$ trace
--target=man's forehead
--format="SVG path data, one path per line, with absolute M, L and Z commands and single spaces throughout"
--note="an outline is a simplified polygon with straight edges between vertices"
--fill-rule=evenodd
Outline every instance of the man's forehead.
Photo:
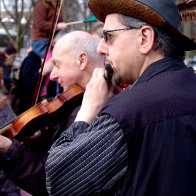
M 53 49 L 52 54 L 55 55 L 60 56 L 61 55 L 65 55 L 67 50 L 67 48 L 69 48 L 68 44 L 64 42 L 59 42 L 58 44 L 57 42 Z
M 66 60 L 67 59 L 68 59 L 69 54 L 69 50 L 71 49 L 65 48 L 63 50 L 57 47 L 58 48 L 54 48 L 52 54 L 52 61 L 57 63 L 58 62 L 59 63 Z
M 64 53 L 69 50 L 70 50 L 71 46 L 72 46 L 70 41 L 71 40 L 67 39 L 63 38 L 65 39 L 60 39 L 55 45 L 53 49 L 54 52 L 55 50 L 55 53 L 60 53 L 58 54 L 63 53 Z
M 61 49 L 58 49 L 58 47 L 54 47 L 52 53 L 52 61 L 59 61 L 62 57 Z
M 113 14 L 108 14 L 106 17 L 104 25 L 104 27 L 109 27 L 121 24 L 119 18 L 120 18 L 120 14 L 112 13 Z
M 50 60 L 51 66 L 52 64 L 55 69 L 55 67 L 58 68 L 63 67 L 61 66 L 65 63 L 64 62 L 62 58 L 52 57 L 51 62 Z

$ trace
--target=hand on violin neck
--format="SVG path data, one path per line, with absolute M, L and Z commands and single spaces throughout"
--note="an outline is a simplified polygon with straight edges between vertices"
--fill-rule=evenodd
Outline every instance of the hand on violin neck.
M 0 135 L 0 156 L 1 156 L 8 151 L 12 143 L 12 141 L 8 138 L 4 136 Z

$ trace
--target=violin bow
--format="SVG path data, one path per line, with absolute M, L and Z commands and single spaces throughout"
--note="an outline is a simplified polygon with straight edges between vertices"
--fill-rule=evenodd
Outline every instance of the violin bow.
M 183 21 L 189 21 L 196 20 L 196 0 L 181 0 L 177 5 L 181 15 Z
M 46 60 L 47 54 L 51 47 L 52 42 L 56 28 L 56 27 L 58 20 L 62 5 L 63 1 L 64 0 L 57 0 L 55 8 L 55 11 L 52 23 L 52 26 L 50 32 L 48 41 L 45 54 L 42 62 L 41 65 L 38 81 L 36 85 L 36 89 L 34 95 L 32 103 L 32 106 L 36 105 L 36 104 L 38 100 L 39 93 L 40 91 L 43 78 L 43 73 L 44 67 Z

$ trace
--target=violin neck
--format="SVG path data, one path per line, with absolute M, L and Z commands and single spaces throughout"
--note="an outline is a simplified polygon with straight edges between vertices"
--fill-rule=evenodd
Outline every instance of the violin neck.
M 0 129 L 0 135 L 2 135 L 8 131 L 9 129 L 10 131 L 11 125 L 12 124 L 9 124 Z

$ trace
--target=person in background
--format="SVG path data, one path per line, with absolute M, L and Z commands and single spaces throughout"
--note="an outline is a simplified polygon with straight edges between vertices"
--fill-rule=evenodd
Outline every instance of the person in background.
M 0 93 L 0 127 L 6 126 L 7 124 L 8 123 L 14 121 L 16 117 L 10 105 L 9 99 L 6 97 L 8 96 L 1 92 Z M 3 196 L 20 196 L 20 191 L 18 187 L 5 175 L 4 171 L 0 168 L 0 195 Z M 0 80 L 2 76 L 2 75 L 0 72 Z
M 95 22 L 97 23 L 93 24 L 91 31 L 91 34 L 96 38 L 100 40 L 103 36 L 102 34 L 103 30 L 103 26 L 104 24 L 100 22 Z
M 16 58 L 17 52 L 16 48 L 12 46 L 8 46 L 5 50 L 6 51 L 4 51 L 7 57 L 6 63 L 8 67 L 12 67 Z
M 106 63 L 111 65 L 113 72 L 111 81 L 105 80 L 105 68 L 95 68 L 92 78 L 86 88 L 81 107 L 73 124 L 66 130 L 60 136 L 51 147 L 46 164 L 46 185 L 50 195 L 87 195 L 160 196 L 179 196 L 196 195 L 196 103 L 195 99 L 196 91 L 196 78 L 193 69 L 187 68 L 183 61 L 185 56 L 185 51 L 196 50 L 196 43 L 180 32 L 181 17 L 174 0 L 165 0 L 159 1 L 153 0 L 89 0 L 88 5 L 93 15 L 104 24 L 103 31 L 103 36 L 97 48 L 98 53 L 104 56 Z M 128 83 L 132 86 L 113 97 L 113 87 L 120 83 Z M 71 137 L 69 141 L 65 139 L 66 133 L 70 133 Z
M 41 66 L 41 58 L 32 50 L 31 50 L 22 62 L 19 72 L 19 78 L 17 87 L 17 91 L 15 96 L 17 96 L 17 105 L 15 105 L 15 113 L 18 115 L 24 112 L 28 109 L 32 107 L 32 104 L 35 91 L 38 78 L 39 78 L 39 70 Z
M 57 4 L 58 0 L 38 0 L 33 10 L 33 12 L 31 30 L 32 49 L 41 59 L 44 57 L 46 50 L 50 33 L 51 31 L 53 19 L 55 12 L 56 2 Z M 55 31 L 56 32 L 60 31 L 58 30 L 63 30 L 67 28 L 67 26 L 65 22 L 63 22 L 63 18 L 62 11 L 60 11 Z
M 83 89 L 85 90 L 87 84 L 92 76 L 93 70 L 97 67 L 103 67 L 103 58 L 95 52 L 98 44 L 98 40 L 88 33 L 83 31 L 74 31 L 65 35 L 56 42 L 52 53 L 52 57 L 49 64 L 47 64 L 47 70 L 50 74 L 50 79 L 58 82 L 64 90 L 65 94 L 64 97 L 74 96 L 71 102 L 65 102 L 64 108 L 57 117 L 57 122 L 52 127 L 50 124 L 52 119 L 48 118 L 48 124 L 46 124 L 47 128 L 37 132 L 41 136 L 28 142 L 23 142 L 23 144 L 16 140 L 12 141 L 6 137 L 0 136 L 0 149 L 2 149 L 0 155 L 0 163 L 1 167 L 9 177 L 11 179 L 19 186 L 34 196 L 43 196 L 48 195 L 46 188 L 45 163 L 48 155 L 48 151 L 55 140 L 60 136 L 61 132 L 68 128 L 73 121 L 80 107 L 83 93 L 82 92 L 76 100 L 73 92 L 79 92 L 77 87 L 75 90 L 75 84 L 79 85 Z M 68 142 L 72 137 L 68 131 L 65 138 Z M 72 94 L 66 94 L 67 90 L 73 88 Z M 5 154 L 3 153 L 3 149 L 5 150 Z
M 2 84 L 5 88 L 8 94 L 12 86 L 13 81 L 12 80 L 11 74 L 14 61 L 15 61 L 16 55 L 16 49 L 12 47 L 9 47 L 5 49 L 5 52 L 0 51 L 0 66 L 3 70 L 3 78 L 2 82 L 3 82 Z
M 6 88 L 8 91 L 9 92 L 12 86 L 13 82 L 11 75 L 13 65 L 16 58 L 17 52 L 17 51 L 13 46 L 9 46 L 5 49 L 4 53 L 5 52 L 6 57 L 5 62 L 4 62 L 6 66 L 5 65 L 4 74 L 4 84 Z
M 4 52 L 0 52 L 0 91 L 3 95 L 4 94 L 8 95 L 9 93 L 7 89 L 6 88 L 4 83 L 5 79 L 7 76 L 4 71 L 6 68 L 5 61 L 7 57 L 6 56 Z
M 5 87 L 3 81 L 3 69 L 0 65 L 0 92 L 4 94 L 2 91 L 4 91 Z
M 10 91 L 11 106 L 13 110 L 17 115 L 19 110 L 20 110 L 19 105 L 19 101 L 21 94 L 20 96 L 19 90 L 19 86 L 18 88 L 19 83 L 20 67 L 21 66 L 15 65 L 12 69 L 12 77 L 13 83 L 11 88 Z

